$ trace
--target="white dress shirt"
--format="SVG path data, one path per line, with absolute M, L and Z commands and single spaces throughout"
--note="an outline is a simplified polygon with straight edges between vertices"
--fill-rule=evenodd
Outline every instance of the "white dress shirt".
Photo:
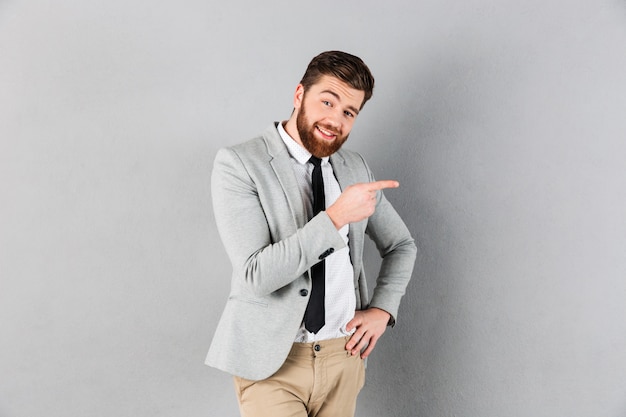
M 346 325 L 354 316 L 356 305 L 354 282 L 354 273 L 349 254 L 348 239 L 349 225 L 345 225 L 338 231 L 346 243 L 345 247 L 337 250 L 325 259 L 325 324 L 316 335 L 306 330 L 302 323 L 294 342 L 311 342 L 342 337 L 354 332 L 346 332 Z M 278 123 L 278 131 L 289 151 L 294 172 L 308 217 L 312 217 L 313 210 L 312 203 L 312 177 L 313 164 L 308 162 L 311 156 L 310 152 L 296 142 L 285 130 L 282 123 Z M 329 157 L 324 157 L 321 165 L 324 184 L 326 208 L 333 204 L 342 192 L 337 180 L 334 175 L 332 166 L 329 162 Z

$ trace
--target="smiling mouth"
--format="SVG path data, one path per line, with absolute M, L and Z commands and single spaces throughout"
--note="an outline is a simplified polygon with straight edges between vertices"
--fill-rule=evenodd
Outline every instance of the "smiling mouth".
M 324 129 L 319 126 L 316 126 L 317 131 L 321 133 L 322 137 L 327 140 L 332 140 L 336 138 L 337 136 L 338 135 L 329 130 Z

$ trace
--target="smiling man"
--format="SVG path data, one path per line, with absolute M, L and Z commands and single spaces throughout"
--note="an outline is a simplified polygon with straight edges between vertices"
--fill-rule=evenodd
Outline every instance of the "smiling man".
M 350 417 L 354 415 L 357 396 L 363 385 L 365 376 L 364 361 L 388 326 L 394 326 L 400 302 L 412 273 L 417 248 L 408 230 L 381 190 L 400 186 L 395 180 L 376 181 L 360 154 L 342 148 L 360 111 L 372 95 L 375 80 L 361 58 L 339 51 L 329 51 L 319 55 L 311 61 L 294 94 L 294 108 L 289 120 L 272 124 L 263 135 L 234 147 L 221 149 L 216 156 L 212 177 L 212 193 L 215 218 L 221 238 L 232 265 L 231 291 L 205 362 L 233 375 L 242 417 Z M 374 241 L 382 257 L 381 267 L 370 299 L 363 268 L 363 247 L 365 233 Z

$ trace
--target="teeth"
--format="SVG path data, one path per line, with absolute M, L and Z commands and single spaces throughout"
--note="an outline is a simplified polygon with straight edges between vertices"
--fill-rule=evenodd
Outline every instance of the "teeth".
M 335 134 L 334 133 L 321 128 L 318 126 L 317 125 L 318 130 L 319 130 L 324 134 L 327 136 L 335 136 Z

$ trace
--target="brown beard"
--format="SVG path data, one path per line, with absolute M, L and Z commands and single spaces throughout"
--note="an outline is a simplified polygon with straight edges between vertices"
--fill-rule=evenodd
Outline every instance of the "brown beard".
M 348 137 L 348 135 L 342 136 L 337 135 L 334 141 L 325 141 L 318 139 L 314 136 L 314 131 L 316 127 L 307 121 L 303 97 L 303 103 L 299 110 L 296 120 L 296 126 L 303 146 L 313 155 L 319 158 L 329 156 L 339 150 Z M 337 133 L 335 130 L 327 126 L 319 124 L 320 127 L 333 133 Z

